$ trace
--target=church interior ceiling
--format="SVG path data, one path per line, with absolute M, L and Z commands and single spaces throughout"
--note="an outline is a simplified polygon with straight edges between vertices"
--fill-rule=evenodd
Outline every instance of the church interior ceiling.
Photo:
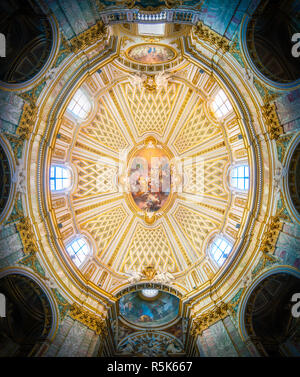
M 33 329 L 31 337 L 17 326 L 16 332 L 5 330 L 0 342 L 5 347 L 0 356 L 159 356 L 269 356 L 300 354 L 298 323 L 285 308 L 276 312 L 275 307 L 286 306 L 290 296 L 299 291 L 300 265 L 299 115 L 300 95 L 299 58 L 288 55 L 294 45 L 286 43 L 299 30 L 300 7 L 297 1 L 271 2 L 266 0 L 108 1 L 45 0 L 41 2 L 18 0 L 0 5 L 6 16 L 0 20 L 0 35 L 6 35 L 7 55 L 0 58 L 0 290 L 8 299 L 8 313 L 19 310 L 21 321 Z M 6 316 L 0 324 L 1 329 L 17 320 Z M 283 328 L 280 323 L 290 320 L 289 325 Z M 276 11 L 281 14 L 272 25 Z

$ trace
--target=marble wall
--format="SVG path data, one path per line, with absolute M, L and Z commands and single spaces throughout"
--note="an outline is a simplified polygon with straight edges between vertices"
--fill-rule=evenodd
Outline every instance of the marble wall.
M 4 226 L 0 226 L 0 268 L 10 266 L 16 264 L 24 255 L 22 242 L 16 228 L 15 224 L 8 224 Z
M 68 316 L 67 315 L 60 325 L 58 331 L 54 340 L 49 347 L 44 356 L 49 357 L 76 357 L 97 356 L 100 345 L 100 336 L 95 334 L 95 333 L 83 324 L 75 320 Z
M 205 330 L 203 331 L 202 335 L 198 335 L 197 340 L 197 344 L 200 355 L 200 357 L 228 357 L 251 356 L 248 349 L 242 340 L 239 334 L 230 317 L 228 315 L 224 320 L 220 320 Z

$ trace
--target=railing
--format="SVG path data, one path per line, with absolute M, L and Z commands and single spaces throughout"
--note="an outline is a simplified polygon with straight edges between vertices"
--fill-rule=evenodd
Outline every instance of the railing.
M 102 12 L 101 15 L 102 20 L 105 24 L 126 23 L 160 23 L 163 21 L 171 23 L 175 23 L 177 22 L 189 24 L 195 24 L 199 19 L 199 12 L 191 10 L 166 10 L 159 12 L 155 13 L 151 13 L 143 12 L 137 9 L 125 10 L 110 10 Z

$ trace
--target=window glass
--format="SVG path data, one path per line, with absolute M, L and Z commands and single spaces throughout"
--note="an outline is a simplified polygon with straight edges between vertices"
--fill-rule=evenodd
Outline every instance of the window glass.
M 83 91 L 84 90 L 78 89 L 71 100 L 67 108 L 69 111 L 73 113 L 73 115 L 82 119 L 86 119 L 88 117 L 89 113 L 91 110 L 91 104 L 88 98 Z
M 71 258 L 78 267 L 83 263 L 87 255 L 89 254 L 90 250 L 88 245 L 86 241 L 82 238 L 77 238 L 77 239 L 73 241 L 70 245 L 67 246 L 67 251 Z
M 219 118 L 224 116 L 232 110 L 232 107 L 224 91 L 221 89 L 216 95 L 212 104 L 212 108 L 216 116 Z
M 212 242 L 210 251 L 213 258 L 220 267 L 224 262 L 228 256 L 232 249 L 232 245 L 225 239 L 221 237 L 216 237 Z
M 57 166 L 51 166 L 50 171 L 50 190 L 53 191 L 65 190 L 69 188 L 71 185 L 71 174 L 69 169 L 65 167 Z
M 244 165 L 233 168 L 231 171 L 231 186 L 240 190 L 249 190 L 249 183 L 250 179 L 249 170 L 249 166 L 247 165 Z

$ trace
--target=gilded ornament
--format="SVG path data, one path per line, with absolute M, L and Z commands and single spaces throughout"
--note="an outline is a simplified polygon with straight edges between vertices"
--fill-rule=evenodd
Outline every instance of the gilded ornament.
M 37 243 L 36 245 L 35 237 L 31 223 L 29 218 L 24 216 L 16 226 L 23 244 L 24 252 L 26 254 L 35 254 L 38 250 Z
M 98 21 L 96 24 L 87 30 L 80 34 L 70 40 L 71 47 L 70 48 L 73 53 L 76 53 L 92 45 L 106 36 L 105 27 L 102 21 Z
M 275 103 L 267 103 L 261 108 L 262 110 L 262 114 L 266 123 L 268 131 L 269 134 L 271 139 L 273 139 L 277 140 L 283 133 L 283 129 L 282 125 L 281 125 L 276 111 L 276 107 Z
M 37 108 L 32 104 L 25 103 L 24 106 L 23 111 L 19 125 L 16 132 L 20 137 L 23 140 L 28 140 L 30 136 L 32 133 L 34 125 L 36 120 L 37 114 Z
M 69 315 L 74 319 L 82 323 L 89 328 L 94 331 L 97 335 L 101 335 L 105 336 L 107 332 L 106 324 L 104 320 L 100 317 L 94 314 L 74 303 L 71 307 L 70 310 Z
M 211 310 L 198 317 L 195 318 L 193 322 L 191 331 L 192 335 L 202 335 L 203 331 L 218 321 L 228 316 L 228 313 L 231 309 L 231 305 L 228 303 L 221 302 L 221 304 L 217 305 Z
M 223 53 L 229 52 L 230 48 L 230 42 L 227 38 L 223 37 L 211 29 L 207 26 L 205 26 L 202 22 L 198 22 L 194 30 L 195 35 L 200 39 L 210 44 L 216 48 L 221 49 Z

